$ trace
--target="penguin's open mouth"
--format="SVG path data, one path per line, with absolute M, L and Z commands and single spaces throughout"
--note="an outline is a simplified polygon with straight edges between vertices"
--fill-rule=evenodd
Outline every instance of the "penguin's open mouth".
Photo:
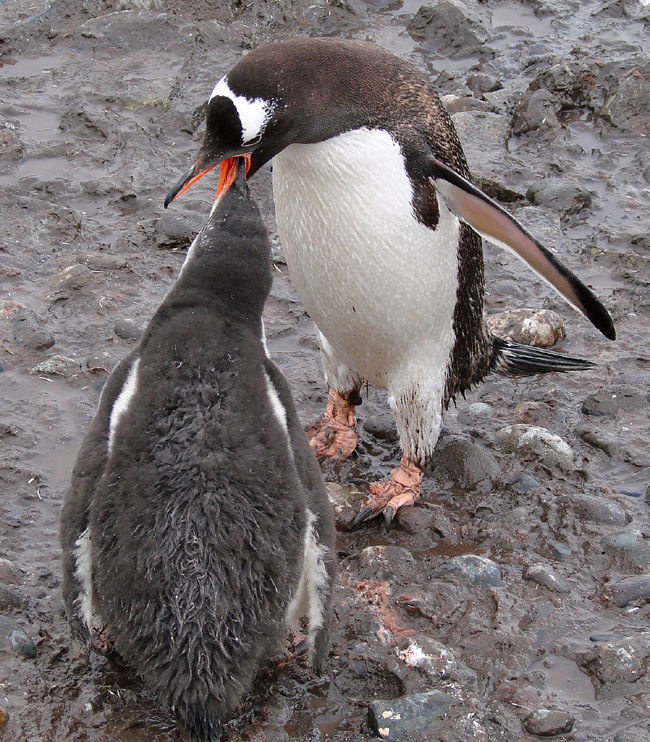
M 181 178 L 168 194 L 163 205 L 166 209 L 172 201 L 186 190 L 204 175 L 215 167 L 218 163 L 202 168 L 200 162 L 195 162 L 192 166 Z M 232 168 L 233 172 L 231 179 L 225 186 L 227 188 L 233 182 L 237 168 L 233 167 L 236 157 L 243 157 L 247 160 L 246 169 L 247 174 L 250 167 L 250 154 L 246 154 L 228 158 L 221 162 L 219 182 L 217 190 L 217 197 L 223 189 L 222 182 L 222 178 L 225 185 L 225 174 Z
M 247 174 L 250 168 L 251 158 L 250 154 L 244 154 L 228 158 L 221 163 L 218 183 L 215 196 L 215 200 L 232 185 L 237 175 L 238 169 L 238 164 L 236 161 L 240 158 L 245 159 L 245 173 Z

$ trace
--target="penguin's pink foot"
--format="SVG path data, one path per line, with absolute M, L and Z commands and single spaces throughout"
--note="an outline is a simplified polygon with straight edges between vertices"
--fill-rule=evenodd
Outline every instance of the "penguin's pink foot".
M 355 405 L 352 400 L 358 400 L 357 391 L 341 394 L 330 388 L 326 412 L 307 429 L 310 445 L 316 456 L 337 460 L 346 460 L 356 448 L 358 436 L 355 430 L 356 420 L 354 411 Z
M 412 505 L 419 497 L 423 473 L 420 467 L 405 457 L 400 461 L 400 466 L 394 469 L 386 480 L 368 485 L 369 495 L 363 502 L 357 515 L 351 525 L 355 527 L 362 522 L 378 516 L 383 513 L 387 529 L 390 529 L 395 514 L 399 508 Z

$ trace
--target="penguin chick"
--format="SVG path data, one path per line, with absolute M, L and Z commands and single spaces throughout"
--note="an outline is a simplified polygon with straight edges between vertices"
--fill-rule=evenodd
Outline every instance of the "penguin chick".
M 388 525 L 398 508 L 412 503 L 418 496 L 423 469 L 438 440 L 443 413 L 450 400 L 472 387 L 492 371 L 513 375 L 582 369 L 594 365 L 587 361 L 498 340 L 484 325 L 484 265 L 480 235 L 517 255 L 610 339 L 616 337 L 611 317 L 592 291 L 500 206 L 472 184 L 465 156 L 452 122 L 427 78 L 415 67 L 378 46 L 358 41 L 311 38 L 269 44 L 249 52 L 216 85 L 208 101 L 205 137 L 191 167 L 167 196 L 166 204 L 226 156 L 250 152 L 252 174 L 273 157 L 273 187 L 278 228 L 292 279 L 306 310 L 315 322 L 330 396 L 323 422 L 310 432 L 316 454 L 344 458 L 356 445 L 354 409 L 362 381 L 387 389 L 403 452 L 402 462 L 386 482 L 373 484 L 359 520 L 384 512 Z
M 287 626 L 306 613 L 309 660 L 320 671 L 327 653 L 335 563 L 333 514 L 318 466 L 299 421 L 287 383 L 265 352 L 261 314 L 271 286 L 270 245 L 262 219 L 245 183 L 244 157 L 224 162 L 218 196 L 208 220 L 190 248 L 178 279 L 152 318 L 137 348 L 114 369 L 102 392 L 98 412 L 81 447 L 63 509 L 61 527 L 64 602 L 74 636 L 89 641 L 100 626 L 118 652 L 145 680 L 162 704 L 171 708 L 194 741 L 216 742 L 221 728 L 249 688 L 261 661 L 275 649 Z

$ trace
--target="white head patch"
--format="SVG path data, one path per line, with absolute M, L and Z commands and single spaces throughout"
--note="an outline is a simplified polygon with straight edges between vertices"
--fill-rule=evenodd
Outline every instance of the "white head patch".
M 228 97 L 233 103 L 238 113 L 242 129 L 242 145 L 250 144 L 261 137 L 267 124 L 273 113 L 275 106 L 275 102 L 258 98 L 251 99 L 237 95 L 229 88 L 226 78 L 224 76 L 215 86 L 210 96 L 208 103 L 216 96 Z

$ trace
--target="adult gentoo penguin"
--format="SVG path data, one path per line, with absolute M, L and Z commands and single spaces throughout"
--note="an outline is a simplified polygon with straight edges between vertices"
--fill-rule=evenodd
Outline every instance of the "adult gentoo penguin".
M 494 371 L 517 375 L 584 368 L 592 364 L 582 360 L 498 340 L 488 332 L 483 322 L 484 272 L 480 235 L 518 255 L 609 338 L 616 337 L 610 316 L 592 292 L 504 210 L 471 183 L 467 164 L 453 124 L 427 78 L 411 65 L 378 46 L 358 41 L 312 38 L 265 45 L 249 53 L 216 84 L 208 101 L 206 133 L 192 166 L 167 196 L 166 204 L 225 157 L 250 152 L 252 174 L 273 157 L 273 185 L 278 227 L 291 275 L 304 306 L 317 326 L 326 378 L 330 388 L 327 411 L 311 442 L 317 454 L 346 456 L 355 448 L 354 407 L 363 379 L 388 390 L 403 450 L 402 462 L 387 481 L 373 484 L 358 520 L 383 512 L 389 524 L 397 508 L 417 499 L 424 465 L 433 450 L 440 431 L 443 410 L 451 399 Z
M 270 246 L 261 217 L 245 183 L 243 157 L 222 164 L 221 192 L 207 222 L 191 246 L 178 279 L 154 315 L 139 345 L 111 374 L 101 396 L 98 412 L 82 445 L 63 508 L 61 528 L 64 573 L 63 594 L 73 633 L 89 641 L 98 631 L 109 638 L 117 652 L 141 674 L 163 704 L 170 707 L 195 741 L 210 742 L 220 739 L 220 726 L 247 691 L 261 660 L 273 650 L 288 622 L 294 622 L 307 611 L 307 647 L 312 665 L 319 670 L 327 653 L 332 589 L 335 570 L 333 514 L 322 478 L 282 374 L 266 355 L 262 333 L 262 310 L 271 285 Z

